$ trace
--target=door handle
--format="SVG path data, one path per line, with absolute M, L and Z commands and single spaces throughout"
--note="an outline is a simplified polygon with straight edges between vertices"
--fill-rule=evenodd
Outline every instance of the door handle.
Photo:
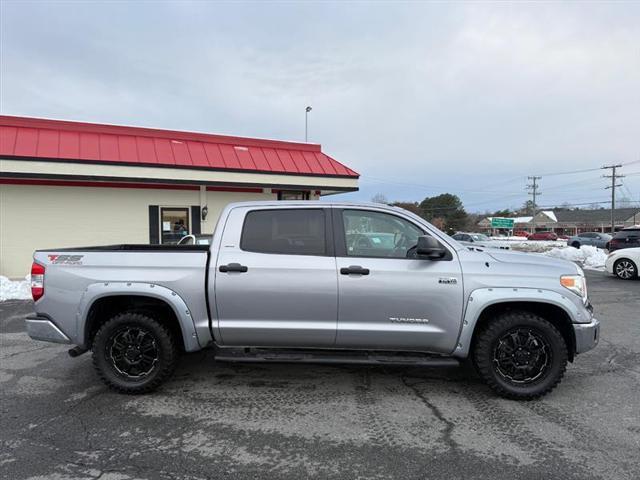
M 370 271 L 370 270 L 357 265 L 353 265 L 348 267 L 342 267 L 339 272 L 343 275 L 357 274 L 358 275 L 369 275 Z
M 219 267 L 219 271 L 223 273 L 232 272 L 237 272 L 244 273 L 248 271 L 248 267 L 240 264 L 238 263 L 231 263 L 227 265 L 220 265 Z

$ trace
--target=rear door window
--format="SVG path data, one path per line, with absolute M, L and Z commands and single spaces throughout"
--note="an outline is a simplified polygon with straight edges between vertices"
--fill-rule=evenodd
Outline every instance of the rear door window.
M 249 212 L 245 218 L 240 244 L 241 250 L 263 253 L 299 255 L 327 255 L 325 211 L 318 209 L 278 209 L 276 210 L 257 210 Z

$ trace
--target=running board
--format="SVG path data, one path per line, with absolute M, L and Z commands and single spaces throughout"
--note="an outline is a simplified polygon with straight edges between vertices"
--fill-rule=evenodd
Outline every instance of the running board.
M 224 348 L 219 350 L 214 357 L 216 361 L 225 362 L 252 363 L 293 363 L 316 364 L 346 364 L 369 365 L 402 366 L 443 367 L 455 367 L 460 366 L 460 362 L 457 358 L 433 355 L 424 355 L 413 353 L 391 354 L 366 352 L 362 353 L 342 352 L 313 352 L 269 351 L 265 349 L 258 350 L 248 349 L 232 349 Z

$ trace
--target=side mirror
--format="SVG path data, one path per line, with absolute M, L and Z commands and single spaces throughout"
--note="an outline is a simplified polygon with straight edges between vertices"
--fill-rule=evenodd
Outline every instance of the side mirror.
M 421 257 L 425 257 L 434 260 L 444 257 L 446 253 L 446 251 L 434 237 L 425 235 L 419 237 L 416 249 L 416 254 Z

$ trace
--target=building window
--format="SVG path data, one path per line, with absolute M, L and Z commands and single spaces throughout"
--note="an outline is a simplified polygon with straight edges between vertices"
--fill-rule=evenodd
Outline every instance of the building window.
M 309 200 L 311 194 L 307 191 L 278 191 L 278 200 Z
M 242 250 L 263 253 L 298 255 L 326 255 L 325 218 L 324 210 L 306 209 L 292 209 L 290 210 L 258 210 L 249 212 L 245 218 L 240 245 Z
M 177 243 L 181 238 L 190 233 L 189 208 L 161 207 L 160 212 L 161 243 L 166 244 Z

